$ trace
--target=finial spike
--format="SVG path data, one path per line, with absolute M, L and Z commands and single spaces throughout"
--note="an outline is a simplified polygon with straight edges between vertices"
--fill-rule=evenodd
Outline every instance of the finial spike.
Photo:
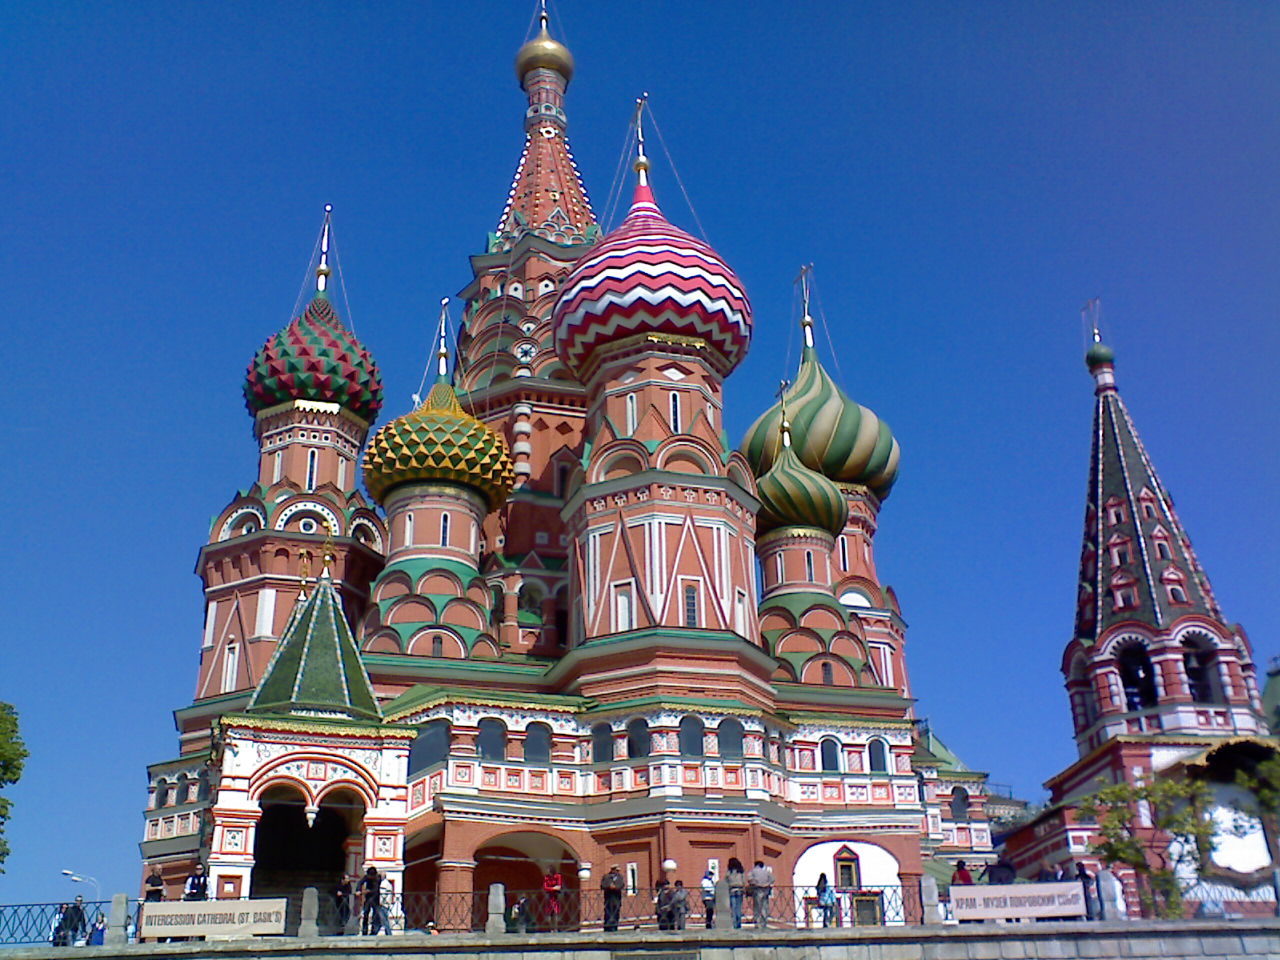
M 783 446 L 788 448 L 791 444 L 790 437 L 790 424 L 787 412 L 786 403 L 786 393 L 791 384 L 791 380 L 783 379 L 780 382 L 777 394 L 780 403 L 782 418 L 780 424 L 780 430 Z
M 802 266 L 796 280 L 801 287 L 802 303 L 802 315 L 801 322 L 805 348 L 814 348 L 813 322 L 810 312 L 810 277 L 813 266 L 809 263 Z
M 542 32 L 548 32 L 548 24 L 549 20 L 546 2 L 546 0 L 540 0 L 540 13 L 539 11 L 540 28 Z
M 331 220 L 332 204 L 325 204 L 320 250 L 320 260 L 316 270 L 316 290 L 318 295 L 324 295 L 327 288 L 327 281 L 330 274 L 330 269 L 328 265 L 328 255 L 331 233 Z
M 448 315 L 447 308 L 449 301 L 449 297 L 443 297 L 441 301 L 438 338 L 438 375 L 442 380 L 448 377 L 448 358 L 449 354 L 446 341 Z
M 1101 338 L 1099 322 L 1100 318 L 1100 298 L 1096 297 L 1087 300 L 1081 312 L 1083 321 L 1089 325 L 1094 343 L 1101 343 Z
M 649 94 L 646 90 L 636 101 L 635 123 L 637 135 L 637 156 L 634 167 L 638 175 L 638 182 L 640 186 L 649 186 L 648 178 L 649 162 L 645 152 L 644 132 L 642 118 Z

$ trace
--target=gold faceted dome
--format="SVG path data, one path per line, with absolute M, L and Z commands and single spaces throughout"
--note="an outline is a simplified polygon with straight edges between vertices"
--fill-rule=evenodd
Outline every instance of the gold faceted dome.
M 490 510 L 494 510 L 506 500 L 514 484 L 513 466 L 504 440 L 488 426 L 463 410 L 451 386 L 443 380 L 434 386 L 425 403 L 416 410 L 383 426 L 371 440 L 364 456 L 364 479 L 371 495 L 381 503 L 390 490 L 402 483 L 440 481 L 456 483 L 472 488 L 484 497 Z
M 518 52 L 515 59 L 515 67 L 518 80 L 523 88 L 524 79 L 529 71 L 538 68 L 547 68 L 560 73 L 565 79 L 566 83 L 571 79 L 574 69 L 574 59 L 568 48 L 551 37 L 544 21 L 539 35 L 523 45 Z

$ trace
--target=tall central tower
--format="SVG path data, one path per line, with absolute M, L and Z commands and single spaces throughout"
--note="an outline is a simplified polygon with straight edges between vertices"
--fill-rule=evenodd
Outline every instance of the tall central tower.
M 485 556 L 503 554 L 497 612 L 501 647 L 516 653 L 557 655 L 567 641 L 567 536 L 559 516 L 584 435 L 585 393 L 556 356 L 551 337 L 551 310 L 566 274 L 597 240 L 600 232 L 568 144 L 565 94 L 575 68 L 570 50 L 549 35 L 544 11 L 539 34 L 518 50 L 514 70 L 528 101 L 524 122 L 524 144 L 504 209 L 483 253 L 471 257 L 473 279 L 460 293 L 466 304 L 458 346 L 456 384 L 464 406 L 504 437 L 513 455 L 516 487 L 508 502 L 485 521 L 480 551 Z

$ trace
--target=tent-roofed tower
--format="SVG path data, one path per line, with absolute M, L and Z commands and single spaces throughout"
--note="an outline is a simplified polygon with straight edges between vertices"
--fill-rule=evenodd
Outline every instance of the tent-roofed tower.
M 466 302 L 454 378 L 462 404 L 506 439 L 513 461 L 516 489 L 505 505 L 486 519 L 481 553 L 501 555 L 498 625 L 504 648 L 554 657 L 565 647 L 567 629 L 567 543 L 560 514 L 581 448 L 586 399 L 584 389 L 561 364 L 552 342 L 550 313 L 566 274 L 599 238 L 599 227 L 569 147 L 564 96 L 575 69 L 570 50 L 552 37 L 544 8 L 538 34 L 521 47 L 514 60 L 517 79 L 527 98 L 523 148 L 496 230 L 488 235 L 484 252 L 470 257 L 473 278 L 459 295 Z
M 1116 384 L 1114 351 L 1097 339 L 1087 352 L 1086 362 L 1095 383 L 1094 417 L 1074 634 L 1063 660 L 1079 750 L 1083 756 L 1115 736 L 1152 733 L 1221 735 L 1230 732 L 1253 733 L 1263 729 L 1252 653 L 1243 629 L 1225 620 L 1187 533 L 1143 443 Z

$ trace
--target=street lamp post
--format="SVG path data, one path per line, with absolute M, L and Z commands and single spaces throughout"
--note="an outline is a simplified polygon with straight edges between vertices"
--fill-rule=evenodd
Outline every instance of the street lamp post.
M 100 886 L 97 880 L 90 876 L 77 874 L 76 872 L 69 869 L 64 869 L 60 872 L 73 882 L 82 883 L 90 883 L 94 886 L 95 892 L 95 902 L 101 903 L 102 901 Z

